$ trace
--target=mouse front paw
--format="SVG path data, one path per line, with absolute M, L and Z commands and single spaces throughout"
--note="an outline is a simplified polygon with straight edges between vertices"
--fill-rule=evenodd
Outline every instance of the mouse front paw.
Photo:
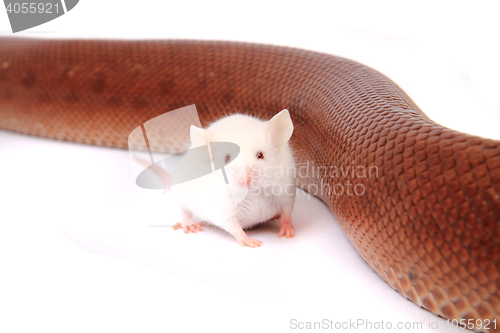
M 173 227 L 174 230 L 183 229 L 185 234 L 191 233 L 195 233 L 199 231 L 203 231 L 201 227 L 205 224 L 202 222 L 194 222 L 194 223 L 187 225 L 183 225 L 180 223 L 175 224 Z

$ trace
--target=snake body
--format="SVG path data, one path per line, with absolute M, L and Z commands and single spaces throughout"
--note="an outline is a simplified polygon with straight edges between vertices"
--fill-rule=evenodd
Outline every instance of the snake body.
M 299 165 L 309 164 L 310 169 L 299 177 L 299 186 L 312 192 L 329 206 L 357 251 L 384 280 L 405 297 L 436 314 L 449 319 L 495 320 L 500 323 L 500 142 L 458 132 L 444 127 L 430 120 L 398 86 L 384 75 L 362 64 L 340 57 L 292 48 L 244 43 L 201 41 L 130 41 L 48 40 L 5 38 L 0 40 L 0 128 L 50 138 L 106 146 L 126 148 L 128 134 L 145 121 L 171 110 L 195 103 L 203 125 L 227 113 L 242 112 L 268 119 L 283 108 L 289 109 L 296 128 L 291 142 Z

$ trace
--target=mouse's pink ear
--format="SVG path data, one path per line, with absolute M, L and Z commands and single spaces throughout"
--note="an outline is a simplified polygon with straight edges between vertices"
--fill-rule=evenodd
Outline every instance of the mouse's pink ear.
M 292 135 L 294 127 L 288 110 L 284 109 L 269 120 L 266 125 L 267 127 L 267 132 L 272 143 L 277 147 L 282 146 L 287 143 Z
M 214 141 L 213 134 L 212 132 L 197 127 L 193 125 L 191 125 L 190 130 L 190 137 L 193 147 L 197 147 L 201 146 L 206 145 L 210 142 Z

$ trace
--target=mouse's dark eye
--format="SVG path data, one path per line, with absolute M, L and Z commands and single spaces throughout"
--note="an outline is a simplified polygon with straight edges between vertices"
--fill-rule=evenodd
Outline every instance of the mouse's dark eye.
M 231 161 L 231 157 L 228 153 L 228 155 L 226 155 L 225 160 L 226 165 L 228 163 Z
M 257 158 L 260 159 L 264 159 L 264 155 L 260 150 L 256 155 Z

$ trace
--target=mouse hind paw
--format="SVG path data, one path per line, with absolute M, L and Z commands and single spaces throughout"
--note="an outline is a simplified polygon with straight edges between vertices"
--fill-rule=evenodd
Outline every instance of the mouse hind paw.
M 262 241 L 255 239 L 251 239 L 248 237 L 238 240 L 238 243 L 242 246 L 247 246 L 252 248 L 259 247 L 262 245 Z
M 286 238 L 290 238 L 294 237 L 294 228 L 292 224 L 291 219 L 290 217 L 282 213 L 280 223 L 281 229 L 278 235 L 280 238 L 284 236 L 286 236 Z

